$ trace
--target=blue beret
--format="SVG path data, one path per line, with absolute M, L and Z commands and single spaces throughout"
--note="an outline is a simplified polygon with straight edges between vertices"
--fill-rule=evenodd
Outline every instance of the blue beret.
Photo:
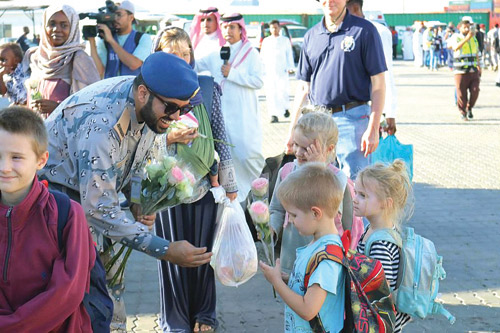
M 199 89 L 198 76 L 191 66 L 182 59 L 174 55 L 168 54 L 164 52 L 155 52 L 146 58 L 141 68 L 141 73 L 146 86 L 155 93 L 166 98 L 174 98 L 182 100 L 187 100 L 193 97 Z

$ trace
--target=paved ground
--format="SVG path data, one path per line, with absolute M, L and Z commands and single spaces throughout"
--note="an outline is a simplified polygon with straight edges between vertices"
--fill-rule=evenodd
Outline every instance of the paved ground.
M 441 298 L 448 308 L 458 319 L 452 327 L 441 316 L 415 321 L 407 326 L 404 332 L 455 332 L 480 331 L 485 332 L 500 331 L 500 265 L 499 252 L 500 224 L 500 89 L 494 86 L 494 73 L 488 72 L 484 73 L 479 100 L 474 111 L 474 121 L 462 122 L 453 104 L 453 78 L 449 71 L 443 69 L 435 73 L 419 68 L 415 68 L 409 62 L 396 62 L 395 70 L 399 99 L 397 137 L 404 143 L 414 144 L 414 165 L 415 213 L 410 222 L 417 232 L 433 240 L 439 253 L 444 256 L 444 266 L 449 277 L 440 284 Z M 273 299 L 270 286 L 259 273 L 248 282 L 238 288 L 231 288 L 218 285 L 218 315 L 220 322 L 219 332 L 283 332 L 283 305 L 281 301 Z M 131 258 L 127 271 L 127 290 L 125 297 L 129 315 L 128 329 L 135 332 L 152 332 L 157 330 L 157 313 L 159 308 L 158 283 L 155 260 L 136 252 Z M 269 124 L 267 114 L 262 116 L 265 137 L 264 152 L 266 156 L 273 156 L 281 152 L 289 123 Z M 265 110 L 264 96 L 260 96 L 261 110 Z

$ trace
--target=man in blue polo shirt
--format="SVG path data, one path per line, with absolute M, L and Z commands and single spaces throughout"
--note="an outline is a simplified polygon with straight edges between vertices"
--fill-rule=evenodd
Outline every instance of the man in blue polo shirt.
M 351 15 L 346 8 L 347 0 L 320 0 L 325 17 L 306 33 L 297 70 L 297 77 L 300 81 L 294 102 L 295 116 L 291 124 L 287 148 L 291 152 L 292 140 L 292 129 L 300 116 L 300 109 L 308 96 L 310 103 L 318 109 L 331 113 L 339 129 L 339 138 L 336 152 L 340 166 L 345 173 L 354 179 L 358 171 L 368 165 L 368 155 L 377 149 L 379 138 L 379 124 L 385 97 L 385 80 L 384 73 L 387 69 L 380 37 L 375 27 L 367 20 Z

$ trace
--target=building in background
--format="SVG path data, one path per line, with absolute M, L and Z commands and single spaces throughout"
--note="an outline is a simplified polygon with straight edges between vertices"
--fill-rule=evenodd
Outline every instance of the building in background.
M 489 24 L 486 25 L 490 28 L 496 24 L 500 24 L 500 0 L 453 0 L 449 2 L 449 6 L 444 9 L 448 12 L 458 12 L 469 13 L 488 13 L 489 17 Z

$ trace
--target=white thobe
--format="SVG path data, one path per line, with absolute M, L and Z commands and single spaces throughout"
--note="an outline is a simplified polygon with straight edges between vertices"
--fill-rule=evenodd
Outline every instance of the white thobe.
M 402 42 L 403 48 L 403 59 L 406 60 L 412 60 L 414 59 L 413 46 L 412 48 L 413 39 L 413 35 L 411 31 L 405 31 L 403 34 L 403 38 Z
M 383 112 L 386 118 L 396 118 L 397 97 L 393 71 L 392 48 L 392 34 L 390 30 L 385 26 L 375 21 L 371 21 L 375 26 L 381 38 L 382 42 L 384 55 L 387 67 L 387 71 L 385 73 L 385 81 L 386 87 L 385 102 Z
M 214 52 L 219 52 L 221 48 L 217 34 L 217 32 L 213 32 L 213 33 L 203 36 L 194 50 L 194 54 L 196 62 L 200 61 L 203 58 Z
M 230 59 L 231 69 L 227 78 L 223 77 L 221 70 L 223 62 L 218 51 L 214 52 L 197 62 L 197 68 L 198 72 L 209 71 L 217 83 L 221 85 L 223 93 L 221 100 L 221 106 L 224 117 L 228 139 L 235 147 L 231 149 L 236 175 L 239 193 L 238 195 L 239 201 L 243 201 L 250 190 L 252 181 L 260 176 L 264 163 L 264 158 L 262 154 L 262 129 L 258 109 L 257 90 L 263 87 L 263 70 L 259 54 L 248 41 L 245 45 L 240 41 L 230 46 Z
M 414 64 L 417 68 L 418 67 L 422 66 L 423 62 L 423 53 L 422 55 L 423 47 L 422 49 L 423 35 L 419 29 L 415 31 L 413 35 L 413 52 L 415 57 L 414 60 Z
M 289 78 L 288 71 L 294 68 L 293 54 L 290 39 L 283 36 L 276 37 L 272 35 L 263 40 L 260 53 L 265 69 L 265 76 L 264 78 L 267 104 L 267 109 L 269 116 L 281 117 L 289 107 Z

